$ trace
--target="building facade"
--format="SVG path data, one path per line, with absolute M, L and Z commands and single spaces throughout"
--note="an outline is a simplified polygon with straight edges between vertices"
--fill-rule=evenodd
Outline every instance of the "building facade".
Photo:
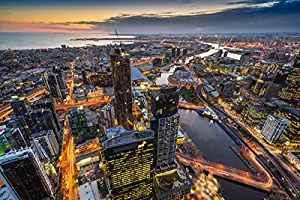
M 59 153 L 59 146 L 53 130 L 46 130 L 48 131 L 43 131 L 36 133 L 35 133 L 30 136 L 30 142 L 39 158 L 42 160 L 46 159 L 50 159 L 57 156 Z
M 153 185 L 153 171 L 154 135 L 153 131 L 131 131 L 129 132 L 123 132 L 108 140 L 103 143 L 103 155 L 105 163 L 107 176 L 106 179 L 106 184 L 113 199 L 133 200 L 148 199 L 152 199 Z
M 152 112 L 153 118 L 151 122 L 151 128 L 155 134 L 155 144 L 156 150 L 155 163 L 157 171 L 163 171 L 174 167 L 175 154 L 176 150 L 176 142 L 178 133 L 179 121 L 178 107 L 179 99 L 179 91 L 177 87 L 173 87 L 163 86 L 160 90 L 152 91 Z
M 30 104 L 26 98 L 13 97 L 11 102 L 11 106 L 13 110 L 15 115 L 18 116 L 22 116 L 26 113 L 30 111 L 31 107 L 30 109 Z
M 110 57 L 113 79 L 114 95 L 115 96 L 114 103 L 115 115 L 118 125 L 122 125 L 125 129 L 131 129 L 132 127 L 132 100 L 131 74 L 130 62 L 130 58 L 123 52 L 119 49 L 115 49 L 114 53 Z
M 273 143 L 277 141 L 281 136 L 286 128 L 288 124 L 288 120 L 284 118 L 278 117 L 277 115 L 271 114 L 270 114 L 267 119 L 262 129 L 261 133 L 264 138 L 270 143 Z
M 13 195 L 15 199 L 22 200 L 39 200 L 48 198 L 53 199 L 53 195 L 52 186 L 48 178 L 40 161 L 31 149 L 22 149 L 24 150 L 15 151 L 0 157 L 0 177 L 4 182 L 4 183 Z
M 4 154 L 13 149 L 17 150 L 23 148 L 27 147 L 28 145 L 24 137 L 19 128 L 10 128 L 5 125 L 1 126 L 0 127 L 0 156 Z
M 286 107 L 284 106 L 279 109 L 279 111 L 275 114 L 283 118 L 286 118 L 289 122 L 287 127 L 284 132 L 284 134 L 290 141 L 299 142 L 300 140 L 300 110 L 296 108 L 292 107 Z

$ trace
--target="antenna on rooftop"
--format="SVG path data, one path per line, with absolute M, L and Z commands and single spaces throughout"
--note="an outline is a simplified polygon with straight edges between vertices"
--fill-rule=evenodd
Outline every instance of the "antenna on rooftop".
M 119 40 L 119 36 L 117 31 L 115 27 L 114 29 L 116 37 L 117 35 L 117 40 Z M 121 45 L 121 40 L 120 42 L 120 47 Z

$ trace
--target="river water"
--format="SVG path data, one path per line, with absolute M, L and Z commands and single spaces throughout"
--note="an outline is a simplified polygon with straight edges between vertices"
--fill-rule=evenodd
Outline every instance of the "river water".
M 243 170 L 250 171 L 247 166 L 243 163 L 239 157 L 232 151 L 231 146 L 236 146 L 236 144 L 227 134 L 217 123 L 211 124 L 208 119 L 199 115 L 195 111 L 179 109 L 180 119 L 180 123 L 182 127 L 186 130 L 189 136 L 204 155 L 204 157 L 208 160 L 226 165 Z M 219 179 L 223 193 L 231 200 L 263 200 L 264 197 L 267 197 L 267 194 L 261 191 L 237 184 L 227 180 Z M 160 77 L 157 78 L 156 83 L 157 85 L 168 84 L 168 76 L 172 74 L 177 67 L 173 67 L 167 72 L 163 72 Z M 218 50 L 214 49 L 209 51 L 197 56 L 204 57 L 214 54 Z

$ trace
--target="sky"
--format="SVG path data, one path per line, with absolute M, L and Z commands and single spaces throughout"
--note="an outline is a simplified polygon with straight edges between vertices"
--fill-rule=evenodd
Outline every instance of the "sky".
M 144 34 L 167 33 L 182 34 L 187 33 L 194 34 L 217 33 L 256 33 L 279 32 L 300 32 L 300 0 L 50 0 L 0 0 L 0 32 L 31 32 L 64 33 L 113 33 L 115 27 L 119 34 Z

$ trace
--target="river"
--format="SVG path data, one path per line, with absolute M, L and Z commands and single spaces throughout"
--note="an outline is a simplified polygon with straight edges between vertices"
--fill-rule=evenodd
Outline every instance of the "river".
M 230 146 L 236 146 L 236 144 L 227 134 L 217 123 L 211 124 L 208 119 L 199 115 L 194 111 L 189 110 L 185 110 L 179 109 L 180 119 L 180 123 L 182 127 L 186 130 L 189 136 L 194 142 L 199 149 L 203 152 L 205 158 L 208 160 L 244 170 L 249 171 L 248 167 L 244 164 L 236 154 L 231 150 Z M 254 189 L 229 181 L 223 179 L 219 179 L 223 193 L 231 200 L 263 200 L 264 197 L 267 197 L 267 194 L 261 191 Z M 157 85 L 168 84 L 168 76 L 172 74 L 176 68 L 176 65 L 167 72 L 163 72 L 160 77 L 157 78 L 156 83 Z M 205 57 L 213 54 L 218 50 L 212 49 L 209 51 L 196 56 Z

